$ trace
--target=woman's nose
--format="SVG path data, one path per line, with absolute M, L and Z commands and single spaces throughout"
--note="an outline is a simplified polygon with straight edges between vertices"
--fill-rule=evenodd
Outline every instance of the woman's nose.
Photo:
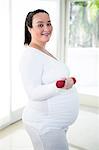
M 44 25 L 44 29 L 45 31 L 49 31 L 50 29 L 48 25 Z

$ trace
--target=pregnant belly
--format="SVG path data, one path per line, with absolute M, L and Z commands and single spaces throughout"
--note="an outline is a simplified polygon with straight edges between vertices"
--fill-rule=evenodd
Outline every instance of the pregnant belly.
M 59 95 L 53 98 L 49 99 L 48 104 L 49 115 L 53 118 L 53 120 L 59 123 L 59 122 L 63 123 L 62 122 L 69 125 L 73 123 L 76 119 L 78 114 L 79 108 L 79 101 L 77 92 L 73 89 L 71 89 L 65 92 L 60 93 Z

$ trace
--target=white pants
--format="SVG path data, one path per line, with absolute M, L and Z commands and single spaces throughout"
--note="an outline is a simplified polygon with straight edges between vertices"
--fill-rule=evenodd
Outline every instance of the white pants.
M 27 126 L 25 126 L 28 133 L 31 139 L 33 146 L 34 150 L 68 150 L 68 146 L 66 138 L 66 134 L 65 131 L 57 129 L 50 130 L 50 131 L 44 134 L 40 135 L 38 131 L 35 129 L 31 127 L 26 125 Z

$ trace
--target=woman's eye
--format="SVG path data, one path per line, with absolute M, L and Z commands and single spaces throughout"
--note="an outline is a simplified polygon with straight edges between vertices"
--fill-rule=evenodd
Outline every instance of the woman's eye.
M 47 26 L 51 26 L 51 23 L 48 23 Z
M 43 27 L 44 25 L 43 24 L 39 24 L 38 27 Z

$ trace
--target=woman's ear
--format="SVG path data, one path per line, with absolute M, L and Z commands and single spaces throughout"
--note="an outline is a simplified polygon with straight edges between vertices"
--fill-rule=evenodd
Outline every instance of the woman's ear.
M 28 27 L 28 30 L 31 34 L 31 29 L 32 28 Z

